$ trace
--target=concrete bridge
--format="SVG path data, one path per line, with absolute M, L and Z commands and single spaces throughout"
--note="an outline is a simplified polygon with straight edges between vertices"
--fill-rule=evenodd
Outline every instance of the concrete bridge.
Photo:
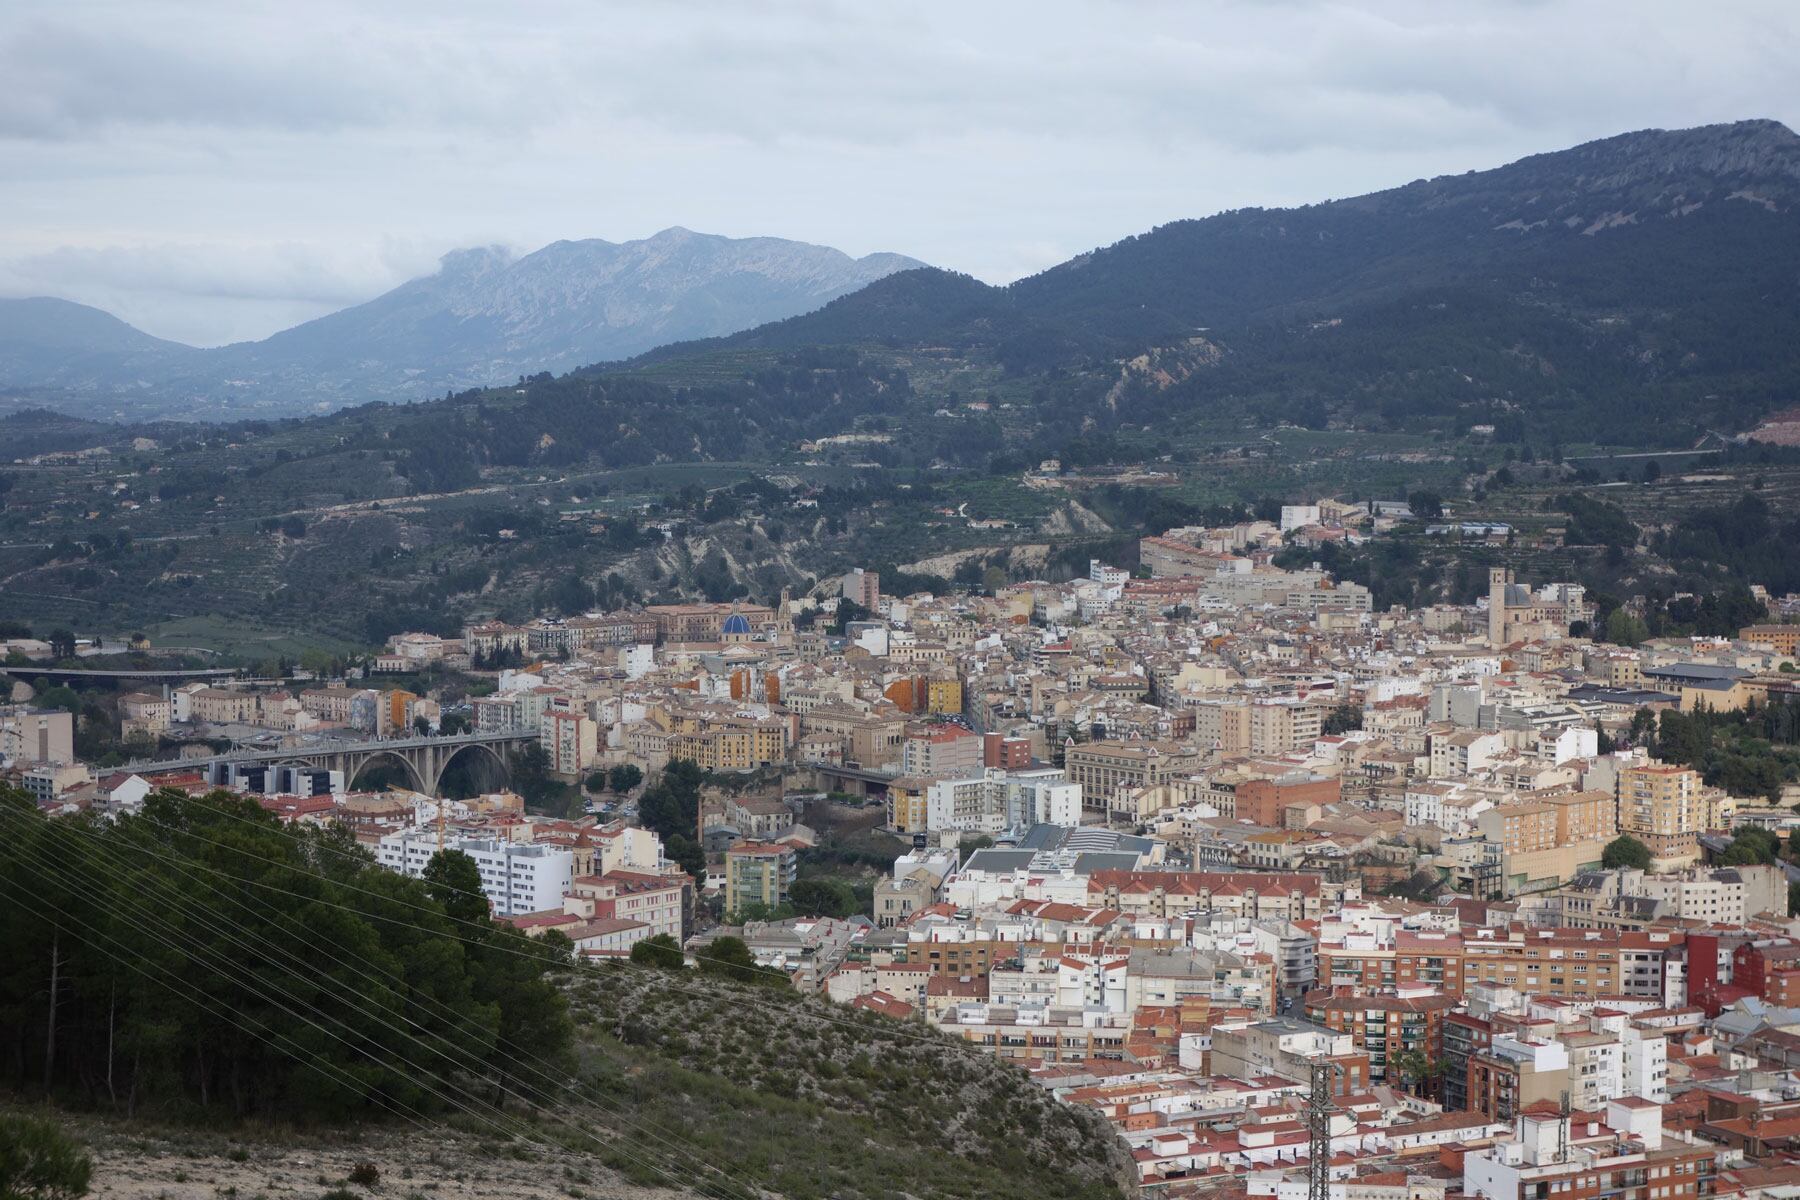
M 899 776 L 895 773 L 873 771 L 854 766 L 827 764 L 813 764 L 812 769 L 824 784 L 832 789 L 866 797 L 885 795 L 887 787 Z
M 116 769 L 120 772 L 143 774 L 173 771 L 201 771 L 211 782 L 225 784 L 234 770 L 284 767 L 342 771 L 346 788 L 367 765 L 380 762 L 401 766 L 414 790 L 435 796 L 444 771 L 465 754 L 487 759 L 506 775 L 517 752 L 540 739 L 534 731 L 499 732 L 476 732 L 447 736 L 419 736 L 371 741 L 338 741 L 269 749 L 238 749 L 204 757 L 135 761 Z
M 137 668 L 131 667 L 86 669 L 38 667 L 27 664 L 0 666 L 0 673 L 21 678 L 40 678 L 62 681 L 96 680 L 117 681 L 139 680 L 165 682 L 226 678 L 244 675 L 246 670 L 239 668 Z

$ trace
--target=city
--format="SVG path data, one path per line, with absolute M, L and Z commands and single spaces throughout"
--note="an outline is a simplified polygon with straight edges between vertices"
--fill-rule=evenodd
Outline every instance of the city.
M 578 962 L 646 964 L 662 947 L 698 966 L 727 944 L 748 971 L 893 1022 L 934 1029 L 1022 1069 L 1061 1104 L 1095 1109 L 1126 1144 L 1146 1194 L 1301 1194 L 1324 1151 L 1333 1196 L 1536 1196 L 1527 1188 L 1668 1174 L 1697 1196 L 1792 1186 L 1800 1166 L 1777 1167 L 1799 1091 L 1787 1027 L 1800 1023 L 1799 783 L 1751 795 L 1707 784 L 1680 737 L 1684 722 L 1766 722 L 1790 757 L 1800 722 L 1800 624 L 1766 620 L 1729 636 L 1652 638 L 1630 647 L 1590 639 L 1596 610 L 1573 582 L 1521 583 L 1499 568 L 1475 605 L 1375 611 L 1368 588 L 1272 563 L 1284 545 L 1368 527 L 1368 509 L 1331 501 L 1284 510 L 1282 521 L 1174 529 L 1144 539 L 1135 571 L 1093 561 L 1085 578 L 963 594 L 889 596 L 866 568 L 776 605 L 697 603 L 467 627 L 461 639 L 403 632 L 346 678 L 295 681 L 119 682 L 123 731 L 180 752 L 107 770 L 75 761 L 70 713 L 16 702 L 3 717 L 8 759 L 42 812 L 108 818 L 140 813 L 153 797 L 242 793 L 284 825 L 337 827 L 385 869 L 417 877 L 445 850 L 468 856 L 494 918 L 536 939 L 559 934 Z M 1757 595 L 1770 614 L 1800 614 L 1800 597 Z
M 0 1200 L 1800 1200 L 1800 71 L 1800 5 L 1659 0 L 1293 0 L 651 4 L 9 0 L 0 30 L 0 364 Z

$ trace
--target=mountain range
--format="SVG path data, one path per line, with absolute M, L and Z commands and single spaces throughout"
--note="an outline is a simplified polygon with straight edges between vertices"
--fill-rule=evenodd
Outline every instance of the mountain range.
M 1103 434 L 1186 426 L 1196 415 L 1410 430 L 1492 424 L 1509 440 L 1682 442 L 1711 430 L 1741 430 L 1800 391 L 1800 137 L 1774 120 L 1754 120 L 1682 130 L 1641 130 L 1470 172 L 1299 208 L 1238 210 L 1164 225 L 1001 288 L 891 254 L 854 260 L 828 249 L 766 239 L 735 241 L 672 230 L 638 243 L 563 242 L 516 261 L 489 249 L 448 255 L 440 271 L 370 302 L 252 344 L 201 352 L 152 339 L 97 312 L 40 300 L 0 307 L 0 386 L 59 387 L 124 407 L 128 402 L 203 398 L 226 412 L 316 410 L 584 367 L 547 407 L 559 421 L 595 400 L 594 380 L 689 362 L 698 383 L 746 376 L 741 364 L 723 376 L 705 364 L 718 355 L 851 348 L 871 353 L 848 387 L 784 383 L 798 393 L 734 398 L 759 418 L 720 422 L 716 409 L 630 425 L 661 448 L 777 444 L 803 422 L 811 436 L 895 403 L 909 357 L 947 356 L 1027 382 L 1035 452 L 1082 429 Z M 478 465 L 497 442 L 471 425 L 465 453 Z M 561 456 L 582 439 L 545 427 Z
M 1397 425 L 1459 408 L 1516 416 L 1538 410 L 1592 435 L 1598 422 L 1629 422 L 1660 412 L 1682 416 L 1681 436 L 1700 418 L 1738 427 L 1800 390 L 1800 137 L 1776 121 L 1753 120 L 1677 131 L 1638 131 L 1524 159 L 1495 169 L 1425 180 L 1359 197 L 1282 210 L 1245 209 L 1164 225 L 1001 288 L 938 269 L 901 272 L 804 316 L 738 333 L 714 345 L 779 349 L 838 344 L 939 345 L 989 359 L 1015 373 L 1084 372 L 1103 385 L 1108 411 L 1080 417 L 1125 425 L 1180 417 L 1199 406 L 1316 424 L 1332 414 L 1383 412 Z M 651 359 L 680 359 L 705 347 L 660 347 Z
M 672 228 L 636 242 L 560 241 L 519 258 L 501 246 L 464 249 L 443 256 L 438 270 L 369 301 L 250 343 L 203 350 L 151 337 L 97 309 L 52 298 L 0 300 L 0 387 L 28 395 L 35 390 L 75 398 L 94 411 L 140 418 L 167 412 L 314 412 L 372 400 L 409 400 L 632 356 L 664 343 L 724 334 L 809 311 L 888 274 L 923 265 L 903 255 L 880 253 L 854 259 L 832 248 L 775 238 L 734 239 Z

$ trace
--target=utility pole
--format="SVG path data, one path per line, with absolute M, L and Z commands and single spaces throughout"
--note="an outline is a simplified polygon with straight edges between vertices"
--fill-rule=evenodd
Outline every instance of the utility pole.
M 56 1025 L 60 978 L 60 929 L 53 930 L 53 942 L 50 981 L 45 1059 L 45 1091 L 47 1096 L 52 1088 L 56 1046 Z

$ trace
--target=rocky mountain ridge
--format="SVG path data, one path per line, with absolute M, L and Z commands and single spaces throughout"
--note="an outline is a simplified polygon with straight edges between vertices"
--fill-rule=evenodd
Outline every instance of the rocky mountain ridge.
M 631 357 L 665 342 L 720 335 L 806 312 L 888 274 L 923 265 L 898 254 L 873 254 L 856 259 L 828 247 L 774 238 L 728 238 L 672 227 L 647 238 L 617 243 L 594 239 L 556 242 L 521 257 L 494 245 L 445 254 L 438 270 L 369 301 L 250 343 L 202 350 L 152 338 L 98 310 L 51 299 L 0 301 L 0 387 L 50 400 L 83 396 L 93 410 L 143 417 L 172 407 L 192 415 L 316 411 L 375 399 L 414 400 L 527 375 Z

